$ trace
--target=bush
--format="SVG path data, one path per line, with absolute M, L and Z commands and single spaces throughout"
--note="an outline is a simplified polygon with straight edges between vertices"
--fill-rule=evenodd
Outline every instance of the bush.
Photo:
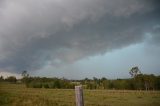
M 45 88 L 49 88 L 49 85 L 46 83 L 44 83 L 43 86 Z
M 11 77 L 7 77 L 5 80 L 5 81 L 13 83 L 16 83 L 17 80 L 15 76 L 9 76 Z
M 28 83 L 27 86 L 27 87 L 36 88 L 42 88 L 42 83 L 36 82 L 30 82 L 32 83 Z

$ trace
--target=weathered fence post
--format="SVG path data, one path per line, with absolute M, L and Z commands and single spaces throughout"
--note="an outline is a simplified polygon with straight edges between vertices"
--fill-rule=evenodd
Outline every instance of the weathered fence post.
M 83 91 L 82 86 L 75 86 L 75 90 L 76 102 L 76 106 L 84 106 L 83 95 Z

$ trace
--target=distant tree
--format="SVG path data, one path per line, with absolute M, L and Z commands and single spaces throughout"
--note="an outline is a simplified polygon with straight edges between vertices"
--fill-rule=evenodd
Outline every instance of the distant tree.
M 26 84 L 28 83 L 29 79 L 29 75 L 25 69 L 22 73 L 22 78 L 23 76 L 22 81 L 23 82 Z
M 132 67 L 129 73 L 131 76 L 131 77 L 135 78 L 138 74 L 141 74 L 141 72 L 137 66 L 136 67 Z
M 29 75 L 25 69 L 22 73 L 22 77 L 24 78 L 25 77 L 29 77 Z
M 101 87 L 102 85 L 103 89 L 107 89 L 108 87 L 108 83 L 109 85 L 107 78 L 103 77 L 100 79 Z
M 2 76 L 0 76 L 0 81 L 4 81 L 4 77 Z
M 10 76 L 6 78 L 5 81 L 13 83 L 16 83 L 17 80 L 15 76 Z
M 100 87 L 101 80 L 95 77 L 93 77 L 94 84 L 92 85 L 95 87 L 92 87 L 96 89 Z
M 114 87 L 113 80 L 110 80 L 108 86 L 109 89 L 114 89 Z
M 61 88 L 61 85 L 60 80 L 56 79 L 54 83 L 55 88 Z
M 155 86 L 156 90 L 160 90 L 160 76 L 157 76 L 155 80 Z
M 145 89 L 148 90 L 152 90 L 150 89 L 154 90 L 155 88 L 156 78 L 153 74 L 149 75 L 144 74 L 143 76 Z
M 134 87 L 139 90 L 143 90 L 144 88 L 144 83 L 145 85 L 144 80 L 144 75 L 142 74 L 137 74 L 139 75 L 135 76 L 134 81 Z
M 107 78 L 103 77 L 102 76 L 101 81 L 107 80 Z
M 139 70 L 138 66 L 134 66 L 136 67 L 132 67 L 130 71 L 129 72 L 129 73 L 133 79 L 133 85 L 135 89 L 139 89 L 140 90 L 144 88 L 143 85 L 144 85 L 143 82 L 143 75 L 142 75 L 140 70 Z

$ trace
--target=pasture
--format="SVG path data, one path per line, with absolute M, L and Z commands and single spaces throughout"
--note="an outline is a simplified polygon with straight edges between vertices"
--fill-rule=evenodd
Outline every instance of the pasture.
M 14 84 L 4 83 L 0 83 L 0 106 L 75 106 L 75 94 L 74 89 L 54 89 L 36 88 L 27 88 L 22 84 Z M 160 91 L 141 91 L 123 90 L 84 90 L 84 100 L 85 106 L 160 106 Z

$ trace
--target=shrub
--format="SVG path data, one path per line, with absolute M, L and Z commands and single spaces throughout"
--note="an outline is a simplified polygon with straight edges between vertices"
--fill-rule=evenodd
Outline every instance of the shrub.
M 43 86 L 45 88 L 49 88 L 49 85 L 46 83 L 44 83 Z

